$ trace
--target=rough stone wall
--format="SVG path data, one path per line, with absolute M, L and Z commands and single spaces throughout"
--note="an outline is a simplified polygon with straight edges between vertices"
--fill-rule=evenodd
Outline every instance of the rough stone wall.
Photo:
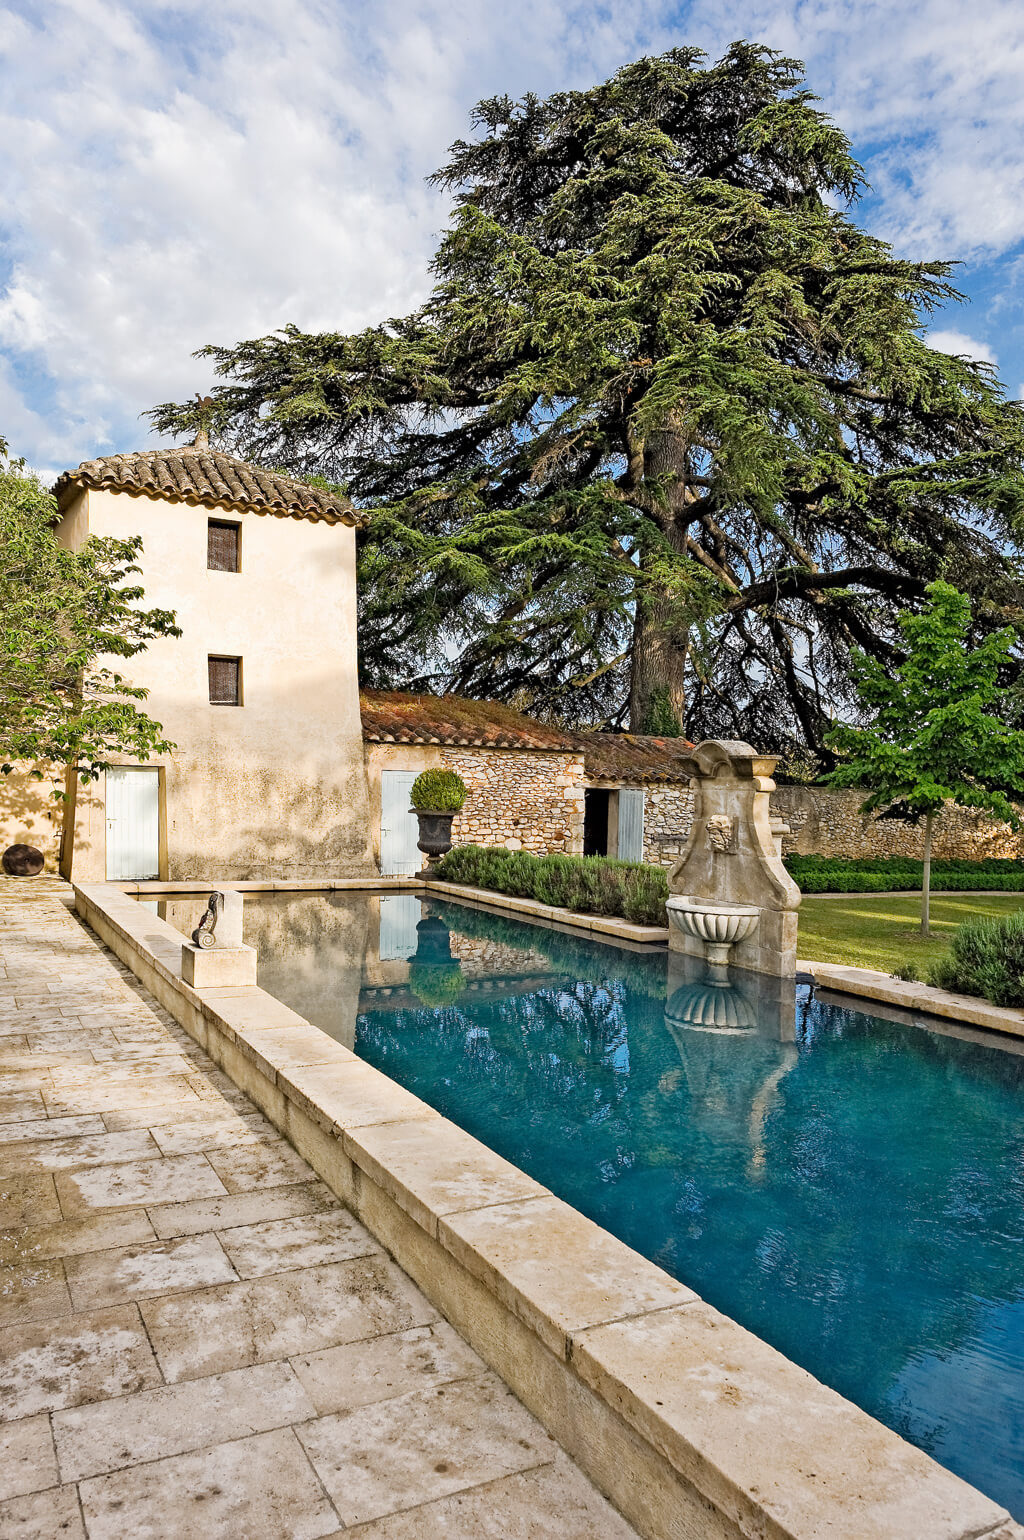
M 530 949 L 517 948 L 507 944 L 487 939 L 464 936 L 452 931 L 450 935 L 451 956 L 458 959 L 467 978 L 481 977 L 489 978 L 499 975 L 509 977 L 545 975 L 553 971 L 550 961 L 540 952 Z
M 679 859 L 688 837 L 693 816 L 694 795 L 687 785 L 658 785 L 645 787 L 644 826 L 644 860 L 649 864 L 670 867 Z
M 464 809 L 453 821 L 454 844 L 474 843 L 487 846 L 502 846 L 543 854 L 555 851 L 576 853 L 582 850 L 584 803 L 583 755 L 565 752 L 460 748 L 442 745 L 439 763 L 454 770 L 464 779 L 469 794 Z
M 783 837 L 783 853 L 816 854 L 827 856 L 862 857 L 902 856 L 919 859 L 923 856 L 923 824 L 917 828 L 892 820 L 878 820 L 860 815 L 859 809 L 865 794 L 855 789 L 800 786 L 782 786 L 771 797 L 772 812 L 782 814 L 792 831 Z M 937 858 L 976 860 L 991 857 L 1024 857 L 1024 833 L 1016 834 L 1007 826 L 977 812 L 949 805 L 935 826 L 932 855 Z

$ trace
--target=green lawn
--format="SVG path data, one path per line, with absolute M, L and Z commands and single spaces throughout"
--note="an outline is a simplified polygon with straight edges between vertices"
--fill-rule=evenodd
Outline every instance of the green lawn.
M 954 928 L 967 919 L 975 916 L 998 917 L 1024 907 L 1024 892 L 987 896 L 965 893 L 931 898 L 931 936 L 927 941 L 920 936 L 920 896 L 911 895 L 805 895 L 800 906 L 798 956 L 807 960 L 860 966 L 892 972 L 901 964 L 913 960 L 922 979 L 929 963 L 945 951 Z

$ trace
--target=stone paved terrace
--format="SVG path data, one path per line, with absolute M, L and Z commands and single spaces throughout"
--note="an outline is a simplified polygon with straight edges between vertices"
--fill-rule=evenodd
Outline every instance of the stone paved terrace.
M 629 1540 L 634 1534 L 501 1382 L 484 1365 L 306 1164 L 66 906 L 71 891 L 54 879 L 0 880 L 0 1536 L 28 1540 L 190 1540 L 306 1540 L 343 1533 L 371 1540 Z

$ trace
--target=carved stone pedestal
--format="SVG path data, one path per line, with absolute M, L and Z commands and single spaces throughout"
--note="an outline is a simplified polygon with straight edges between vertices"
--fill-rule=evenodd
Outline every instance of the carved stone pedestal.
M 781 830 L 773 826 L 769 804 L 776 758 L 760 756 L 746 743 L 710 740 L 696 747 L 689 765 L 695 797 L 694 818 L 686 849 L 669 874 L 669 948 L 710 964 L 735 966 L 781 977 L 795 974 L 799 891 L 780 860 Z

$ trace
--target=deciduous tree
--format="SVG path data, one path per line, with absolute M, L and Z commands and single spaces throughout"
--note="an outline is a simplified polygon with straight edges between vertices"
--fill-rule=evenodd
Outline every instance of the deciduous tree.
M 930 864 L 934 826 L 947 802 L 984 810 L 1016 828 L 1022 823 L 1018 804 L 1024 797 L 1024 732 L 1010 725 L 998 707 L 1005 696 L 1005 676 L 1014 668 L 1012 629 L 989 633 L 977 646 L 970 646 L 972 621 L 969 599 L 945 582 L 928 585 L 925 605 L 919 613 L 905 612 L 897 620 L 905 651 L 899 663 L 888 669 L 862 650 L 853 654 L 853 674 L 860 704 L 868 721 L 863 725 L 837 725 L 829 738 L 842 761 L 827 778 L 833 785 L 870 789 L 861 812 L 879 812 L 925 824 L 921 930 L 929 935 Z
M 0 761 L 5 772 L 13 761 L 44 762 L 75 770 L 86 780 L 93 778 L 117 755 L 142 760 L 171 749 L 160 728 L 138 705 L 147 693 L 119 671 L 118 660 L 132 658 L 154 637 L 179 634 L 171 611 L 139 608 L 144 590 L 134 582 L 141 539 L 92 538 L 74 552 L 57 543 L 53 527 L 59 513 L 54 498 L 21 461 L 8 459 L 7 445 L 0 439 Z

